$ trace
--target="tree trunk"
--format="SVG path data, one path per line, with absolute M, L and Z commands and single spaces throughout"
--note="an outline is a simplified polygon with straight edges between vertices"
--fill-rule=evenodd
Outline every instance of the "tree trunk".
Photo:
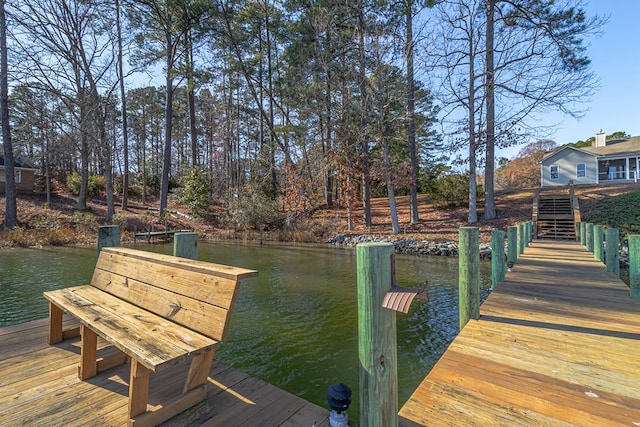
M 80 141 L 81 149 L 80 147 L 81 167 L 81 184 L 77 204 L 77 209 L 84 212 L 87 208 L 89 170 L 89 152 L 88 131 L 87 100 L 83 93 L 81 97 L 80 116 L 80 126 L 81 130 Z
M 469 41 L 469 81 L 468 104 L 468 122 L 469 144 L 469 203 L 468 222 L 472 224 L 477 222 L 477 189 L 475 176 L 476 174 L 476 149 L 475 126 L 475 72 L 474 68 L 475 62 L 475 53 L 473 41 L 471 38 Z M 470 22 L 470 27 L 473 28 L 473 22 Z
M 486 108 L 487 125 L 486 134 L 486 151 L 485 174 L 485 198 L 484 219 L 492 219 L 496 217 L 494 198 L 495 129 L 495 87 L 494 76 L 495 72 L 494 67 L 494 16 L 495 0 L 487 0 L 486 7 L 486 79 L 485 86 Z
M 126 210 L 128 206 L 129 169 L 129 152 L 128 133 L 127 112 L 127 108 L 123 68 L 123 53 L 122 38 L 120 16 L 120 9 L 119 0 L 115 0 L 116 16 L 117 41 L 118 45 L 118 63 L 117 61 L 119 84 L 120 88 L 121 106 L 122 110 L 121 114 L 123 138 L 123 155 L 124 165 L 122 189 L 122 209 Z
M 411 224 L 415 224 L 419 222 L 419 217 L 417 193 L 417 166 L 416 143 L 415 110 L 415 96 L 413 58 L 414 54 L 413 49 L 413 37 L 412 24 L 413 0 L 407 0 L 406 7 L 406 49 L 407 71 L 407 135 L 409 148 L 410 162 L 410 196 Z
M 325 100 L 325 112 L 326 116 L 325 127 L 325 134 L 323 148 L 323 153 L 325 160 L 325 201 L 328 207 L 333 206 L 333 200 L 332 196 L 333 186 L 333 175 L 332 168 L 326 161 L 331 154 L 333 130 L 332 114 L 331 95 L 332 86 L 331 85 L 331 72 L 327 69 L 326 89 Z
M 387 138 L 383 135 L 382 137 L 383 141 L 383 151 L 385 170 L 387 191 L 389 199 L 390 211 L 392 226 L 393 234 L 399 234 L 400 230 L 398 220 L 395 197 L 394 193 L 392 177 L 392 173 L 389 155 L 389 146 Z
M 190 129 L 192 159 L 192 166 L 194 167 L 199 164 L 198 160 L 199 156 L 195 105 L 195 82 L 194 73 L 193 50 L 193 42 L 191 38 L 191 32 L 189 32 L 187 36 L 187 72 L 188 76 L 187 87 Z
M 166 82 L 165 105 L 165 128 L 164 143 L 163 162 L 160 193 L 160 208 L 159 215 L 161 220 L 165 216 L 168 203 L 168 183 L 171 166 L 172 124 L 173 76 L 173 47 L 170 21 L 172 20 L 167 15 L 167 24 L 165 32 L 166 52 Z
M 106 133 L 106 114 L 103 115 L 100 123 L 101 131 L 101 140 L 103 148 L 103 156 L 104 170 L 107 211 L 106 220 L 110 223 L 115 213 L 114 199 L 113 182 L 112 153 L 111 144 Z
M 361 135 L 362 167 L 362 183 L 363 217 L 364 226 L 369 228 L 372 224 L 371 217 L 370 194 L 370 180 L 369 157 L 369 138 L 367 112 L 368 105 L 367 98 L 366 70 L 365 49 L 365 29 L 364 6 L 361 0 L 359 3 L 358 27 L 359 47 L 359 83 L 361 103 Z
M 50 207 L 51 205 L 51 173 L 50 158 L 49 135 L 49 131 L 47 126 L 44 133 L 45 142 L 43 159 L 45 168 L 45 182 L 46 190 L 47 206 Z
M 5 209 L 4 228 L 13 229 L 17 224 L 17 213 L 13 150 L 9 120 L 8 91 L 8 57 L 5 0 L 0 0 L 0 116 L 2 131 L 4 154 L 4 162 L 6 178 L 5 181 Z
M 268 14 L 265 19 L 265 31 L 267 50 L 267 71 L 269 98 L 269 128 L 270 142 L 269 146 L 270 152 L 270 180 L 271 180 L 269 188 L 271 196 L 275 198 L 277 193 L 278 186 L 277 181 L 275 154 L 276 143 L 275 139 L 274 122 L 275 118 L 274 111 L 274 99 L 273 76 L 273 64 L 271 40 L 271 32 Z M 285 162 L 285 165 L 288 161 L 288 155 Z

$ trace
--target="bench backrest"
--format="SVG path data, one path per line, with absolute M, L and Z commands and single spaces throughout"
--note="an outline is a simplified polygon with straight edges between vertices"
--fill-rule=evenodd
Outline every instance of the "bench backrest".
M 236 299 L 240 280 L 257 276 L 257 271 L 193 260 L 126 248 L 110 247 L 101 250 L 92 279 L 91 285 L 160 316 L 219 341 L 225 338 L 230 315 Z

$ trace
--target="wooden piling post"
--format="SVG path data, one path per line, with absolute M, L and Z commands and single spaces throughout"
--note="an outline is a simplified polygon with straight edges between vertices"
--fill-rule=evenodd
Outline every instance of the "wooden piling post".
M 631 298 L 640 298 L 640 235 L 628 235 L 629 263 L 629 272 L 630 294 Z
M 509 226 L 507 230 L 507 248 L 508 252 L 507 259 L 508 262 L 516 263 L 518 258 L 517 236 L 517 232 L 518 226 Z
M 103 247 L 119 247 L 121 244 L 120 226 L 116 225 L 109 225 L 105 226 L 100 226 L 97 247 L 98 255 Z
M 198 260 L 198 238 L 197 233 L 189 232 L 180 232 L 174 234 L 174 247 L 173 252 L 174 256 L 192 259 L 194 260 Z
M 505 280 L 504 243 L 504 231 L 500 230 L 492 230 L 491 236 L 492 238 L 491 243 L 491 247 L 492 277 L 491 275 L 492 283 L 492 288 L 496 288 L 497 284 Z
M 586 231 L 586 235 L 585 237 L 587 249 L 590 253 L 594 251 L 594 224 L 592 223 L 588 223 L 585 225 Z
M 526 246 L 525 241 L 525 236 L 526 232 L 525 231 L 525 227 L 524 223 L 520 223 L 518 226 L 518 256 L 522 254 L 523 254 L 524 250 Z
M 606 233 L 606 271 L 614 273 L 618 277 L 620 276 L 619 253 L 619 228 L 607 228 Z
M 396 315 L 394 311 L 382 307 L 384 296 L 391 289 L 394 273 L 392 266 L 392 258 L 395 246 L 391 243 L 363 243 L 356 246 L 357 272 L 358 322 L 360 425 L 398 427 L 397 342 Z
M 470 319 L 479 319 L 480 295 L 479 249 L 479 229 L 476 227 L 461 227 L 459 230 L 459 321 L 460 331 L 465 326 Z
M 580 222 L 579 225 L 579 241 L 581 245 L 586 246 L 586 223 L 584 222 Z
M 527 247 L 529 246 L 532 240 L 532 223 L 531 221 L 527 221 L 526 224 L 526 239 Z
M 577 222 L 575 226 L 576 228 L 576 241 L 581 242 L 581 236 L 582 232 L 581 225 L 582 224 L 581 222 Z
M 594 259 L 604 262 L 604 225 L 594 225 Z

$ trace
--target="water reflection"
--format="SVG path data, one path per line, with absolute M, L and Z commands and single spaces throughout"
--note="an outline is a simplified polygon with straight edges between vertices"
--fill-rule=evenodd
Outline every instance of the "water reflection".
M 57 247 L 42 249 L 17 249 L 0 251 L 0 327 L 42 318 L 48 316 L 48 304 L 42 295 L 44 291 L 87 283 L 90 279 L 96 259 L 96 248 Z
M 260 277 L 242 282 L 227 339 L 219 348 L 215 358 L 324 407 L 327 386 L 337 380 L 351 385 L 356 398 L 349 414 L 357 415 L 358 370 L 356 270 L 355 249 L 310 246 L 248 245 L 233 243 L 200 243 L 199 259 L 258 270 Z M 398 338 L 399 399 L 401 403 L 405 401 L 449 344 L 458 330 L 457 285 L 458 258 L 440 257 L 426 258 L 396 255 L 397 285 L 416 288 L 428 278 L 430 303 L 414 302 L 409 313 L 397 315 Z M 56 248 L 45 250 L 17 250 L 0 252 L 0 326 L 41 318 L 47 316 L 47 307 L 42 291 L 85 283 L 90 280 L 96 257 L 95 248 Z M 140 249 L 166 253 L 172 253 L 172 245 L 137 245 Z M 482 262 L 483 296 L 488 292 L 489 264 Z

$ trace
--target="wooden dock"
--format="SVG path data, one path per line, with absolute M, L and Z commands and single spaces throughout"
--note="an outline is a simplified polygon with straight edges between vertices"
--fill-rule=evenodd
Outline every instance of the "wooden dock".
M 191 232 L 191 230 L 174 230 L 154 231 L 150 231 L 140 232 L 134 231 L 133 235 L 134 237 L 134 243 L 137 243 L 137 239 L 146 240 L 147 243 L 151 243 L 153 239 L 162 239 L 162 242 L 168 243 L 171 238 L 177 233 Z
M 48 318 L 0 329 L 0 426 L 115 426 L 126 425 L 129 366 L 125 364 L 102 373 L 87 381 L 79 381 L 77 374 L 80 348 L 78 337 L 52 346 L 47 345 Z M 329 426 L 329 411 L 221 363 L 214 361 L 208 380 L 208 396 L 206 400 L 167 421 L 165 426 L 317 426 Z M 171 369 L 153 376 L 149 405 L 162 401 L 162 397 L 179 387 L 188 367 L 188 363 L 181 369 Z M 99 342 L 99 354 L 114 351 L 104 342 Z
M 640 300 L 629 298 L 629 288 L 613 275 L 582 246 L 574 242 L 536 240 L 525 251 L 515 266 L 515 271 L 507 273 L 506 281 L 499 284 L 481 307 L 479 320 L 470 320 L 400 411 L 402 426 L 640 426 Z

